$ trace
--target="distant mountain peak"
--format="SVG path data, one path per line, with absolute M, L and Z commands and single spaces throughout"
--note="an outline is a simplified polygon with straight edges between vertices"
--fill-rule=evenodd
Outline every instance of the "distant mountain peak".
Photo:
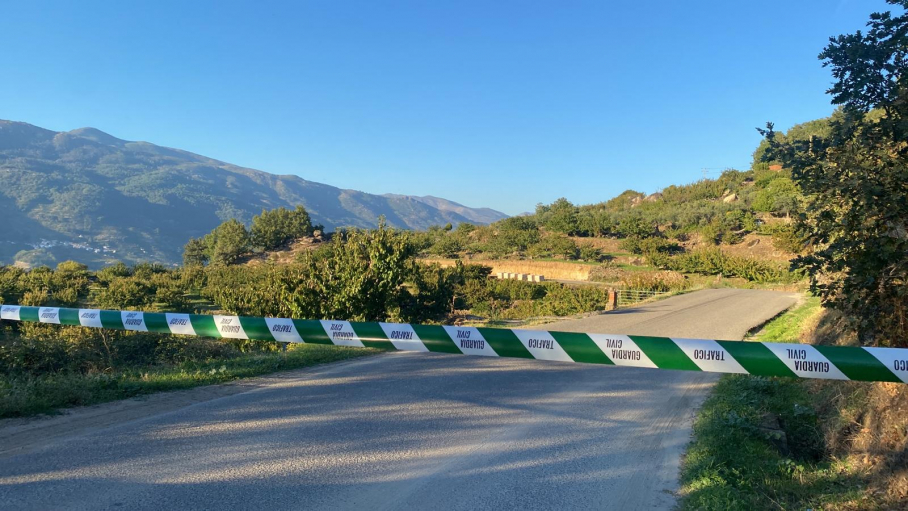
M 488 208 L 472 208 L 450 200 L 429 195 L 421 196 L 390 194 L 385 194 L 384 197 L 399 198 L 416 201 L 430 206 L 441 211 L 451 212 L 462 216 L 475 223 L 485 224 L 489 224 L 508 217 L 508 215 L 499 211 Z
M 117 138 L 98 129 L 90 127 L 84 127 L 65 132 L 70 136 L 88 139 L 104 145 L 121 146 L 127 142 L 127 141 Z

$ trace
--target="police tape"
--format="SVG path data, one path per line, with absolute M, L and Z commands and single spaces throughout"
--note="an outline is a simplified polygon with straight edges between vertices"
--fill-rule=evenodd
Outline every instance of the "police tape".
M 803 344 L 751 342 L 533 330 L 389 323 L 187 314 L 0 305 L 0 319 L 5 320 L 220 338 L 265 340 L 286 343 L 304 343 L 426 352 L 517 358 L 651 368 L 790 377 L 867 381 L 908 382 L 908 349 L 890 348 L 819 346 Z

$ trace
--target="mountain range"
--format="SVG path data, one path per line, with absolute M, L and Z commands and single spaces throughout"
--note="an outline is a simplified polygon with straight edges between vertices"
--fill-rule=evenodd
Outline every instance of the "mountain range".
M 315 222 L 331 230 L 341 227 L 374 227 L 382 215 L 392 227 L 422 229 L 434 225 L 469 223 L 486 224 L 508 217 L 503 213 L 487 208 L 472 208 L 433 196 L 379 195 L 339 188 L 290 175 L 277 175 L 231 164 L 189 152 L 142 142 L 125 141 L 91 127 L 56 133 L 24 122 L 0 121 L 0 263 L 21 262 L 35 264 L 74 259 L 96 267 L 113 261 L 177 263 L 187 240 L 204 235 L 224 220 L 234 218 L 247 223 L 264 209 L 304 205 Z

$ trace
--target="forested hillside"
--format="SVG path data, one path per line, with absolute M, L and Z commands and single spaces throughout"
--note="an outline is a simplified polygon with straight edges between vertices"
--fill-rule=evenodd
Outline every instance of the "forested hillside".
M 222 222 L 234 218 L 246 224 L 264 209 L 303 205 L 316 223 L 331 229 L 344 226 L 374 227 L 382 215 L 391 226 L 421 230 L 431 225 L 501 219 L 506 215 L 490 210 L 475 210 L 441 199 L 375 195 L 307 181 L 296 176 L 280 176 L 233 165 L 195 154 L 142 142 L 124 141 L 90 127 L 58 133 L 21 122 L 0 121 L 0 215 L 4 220 L 3 236 L 0 240 L 0 263 L 12 263 L 14 259 L 35 265 L 74 259 L 96 266 L 112 261 L 178 263 L 183 247 L 190 238 L 202 236 Z M 437 208 L 430 199 L 441 201 Z

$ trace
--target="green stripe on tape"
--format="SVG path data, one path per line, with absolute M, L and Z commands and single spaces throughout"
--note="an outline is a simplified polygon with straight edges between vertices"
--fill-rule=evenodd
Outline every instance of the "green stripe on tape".
M 638 336 L 631 335 L 630 337 L 638 346 L 652 361 L 659 368 L 664 369 L 668 369 L 702 371 L 674 342 L 667 338 L 656 337 Z
M 101 325 L 105 328 L 123 330 L 124 328 L 122 321 L 122 316 L 120 311 L 101 310 L 100 313 Z
M 460 350 L 442 326 L 432 325 L 423 325 L 413 324 L 412 327 L 417 335 L 422 341 L 429 351 L 433 352 L 457 354 L 461 354 Z
M 247 337 L 251 339 L 273 341 L 275 340 L 264 318 L 260 317 L 248 317 L 240 316 L 239 319 L 241 325 Z
M 551 334 L 570 357 L 576 362 L 603 364 L 614 365 L 614 362 L 605 355 L 602 351 L 588 335 L 583 333 L 561 332 L 553 332 Z
M 299 334 L 305 343 L 332 345 L 334 345 L 326 333 L 320 321 L 316 320 L 306 320 L 292 319 L 293 322 Z
M 20 321 L 31 322 L 39 322 L 39 307 L 22 306 L 19 312 Z
M 74 326 L 81 326 L 81 323 L 79 319 L 80 309 L 64 308 L 59 308 L 59 314 L 60 324 Z
M 902 382 L 888 368 L 872 355 L 861 348 L 834 346 L 815 346 L 816 349 L 838 368 L 844 374 L 852 380 L 871 381 Z
M 197 335 L 209 337 L 220 338 L 221 334 L 217 328 L 213 316 L 193 314 L 189 315 L 192 326 Z
M 396 349 L 387 337 L 384 331 L 378 323 L 356 322 L 350 322 L 354 331 L 362 342 L 364 346 L 374 348 L 385 350 L 394 350 Z
M 796 374 L 792 371 L 773 353 L 761 343 L 740 341 L 717 341 L 740 365 L 752 375 L 796 377 Z
M 532 355 L 514 333 L 509 329 L 500 329 L 481 327 L 477 329 L 495 352 L 501 357 L 509 357 L 535 359 Z
M 147 331 L 168 334 L 172 333 L 168 325 L 166 315 L 162 313 L 144 313 L 144 320 Z

